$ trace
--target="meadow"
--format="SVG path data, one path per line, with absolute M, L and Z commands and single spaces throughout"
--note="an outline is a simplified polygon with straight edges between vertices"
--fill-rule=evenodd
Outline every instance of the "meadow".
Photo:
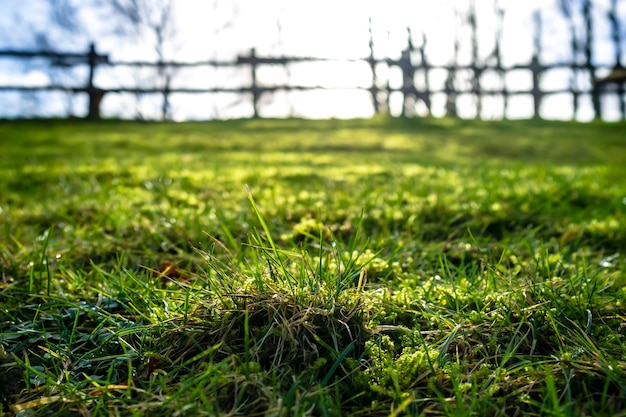
M 377 119 L 367 120 L 241 120 L 201 123 L 92 122 L 53 120 L 0 122 L 0 416 L 198 416 L 385 416 L 416 415 L 537 416 L 626 415 L 626 123 L 521 121 L 486 122 L 445 119 Z

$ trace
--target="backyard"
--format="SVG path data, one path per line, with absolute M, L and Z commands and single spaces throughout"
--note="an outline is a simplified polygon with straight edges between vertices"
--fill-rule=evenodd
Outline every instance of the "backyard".
M 58 120 L 0 121 L 0 416 L 54 415 L 369 416 L 430 415 L 624 415 L 626 406 L 626 123 L 527 121 L 468 121 L 453 119 L 397 119 L 379 117 L 369 120 L 239 120 L 198 123 L 95 122 Z

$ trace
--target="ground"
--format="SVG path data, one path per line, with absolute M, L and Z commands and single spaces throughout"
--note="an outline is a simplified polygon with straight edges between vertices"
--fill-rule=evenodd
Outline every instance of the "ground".
M 617 415 L 625 412 L 626 386 L 625 304 L 626 192 L 626 124 L 528 121 L 483 122 L 446 119 L 378 119 L 345 121 L 261 120 L 174 124 L 45 120 L 0 122 L 0 393 L 2 415 L 278 415 Z

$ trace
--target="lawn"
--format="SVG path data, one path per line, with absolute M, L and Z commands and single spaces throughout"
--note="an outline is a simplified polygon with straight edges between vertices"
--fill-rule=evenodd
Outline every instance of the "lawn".
M 491 122 L 432 119 L 378 119 L 345 121 L 245 120 L 204 123 L 83 122 L 54 120 L 0 121 L 0 416 L 60 415 L 241 416 L 559 415 L 626 415 L 626 124 L 519 121 Z

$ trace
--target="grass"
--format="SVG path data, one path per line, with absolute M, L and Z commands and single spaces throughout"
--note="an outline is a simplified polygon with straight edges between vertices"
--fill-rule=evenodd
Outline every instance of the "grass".
M 624 123 L 486 122 L 442 119 L 400 120 L 384 119 L 336 121 L 275 120 L 172 124 L 140 124 L 127 122 L 5 121 L 0 123 L 0 415 L 148 415 L 389 416 L 412 415 L 626 415 L 626 148 Z

